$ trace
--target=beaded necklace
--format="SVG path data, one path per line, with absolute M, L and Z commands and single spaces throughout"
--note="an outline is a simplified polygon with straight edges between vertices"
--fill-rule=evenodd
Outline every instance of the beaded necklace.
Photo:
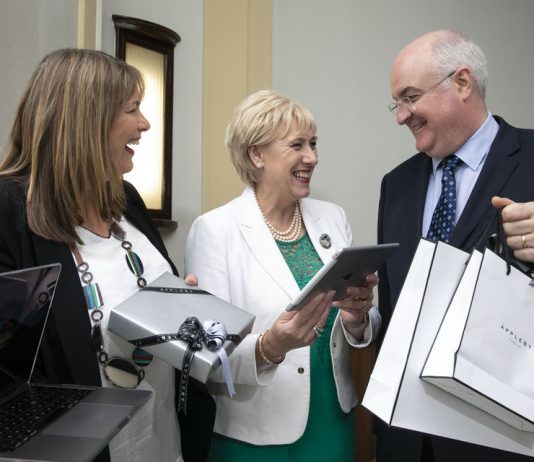
M 300 235 L 302 228 L 302 216 L 300 210 L 299 202 L 297 200 L 295 203 L 295 209 L 291 223 L 288 229 L 284 231 L 280 231 L 275 228 L 269 221 L 266 217 L 259 203 L 255 189 L 253 189 L 255 198 L 263 218 L 268 228 L 275 240 L 283 242 L 291 242 L 296 240 Z
M 76 245 L 72 245 L 71 250 L 75 257 L 80 278 L 83 284 L 82 288 L 90 317 L 93 322 L 91 333 L 91 339 L 101 365 L 107 378 L 114 385 L 121 388 L 134 388 L 143 380 L 145 373 L 142 367 L 149 365 L 154 356 L 139 347 L 132 352 L 132 361 L 142 369 L 138 369 L 128 360 L 121 357 L 109 357 L 105 349 L 101 328 L 101 324 L 104 314 L 101 308 L 105 305 L 98 283 L 93 281 L 93 276 L 89 269 L 89 264 L 82 259 L 79 249 Z M 144 268 L 141 259 L 132 249 L 132 243 L 126 240 L 126 232 L 116 221 L 112 220 L 109 230 L 111 236 L 121 242 L 121 246 L 126 252 L 125 257 L 127 266 L 137 279 L 137 285 L 142 290 L 148 283 L 143 276 Z

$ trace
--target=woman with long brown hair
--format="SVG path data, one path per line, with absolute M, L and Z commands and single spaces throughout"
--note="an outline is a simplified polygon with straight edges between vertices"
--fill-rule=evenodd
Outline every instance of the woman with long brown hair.
M 51 53 L 42 59 L 30 80 L 21 100 L 12 130 L 10 146 L 0 168 L 0 271 L 16 269 L 57 262 L 63 265 L 36 372 L 48 382 L 144 388 L 154 392 L 153 398 L 117 436 L 110 445 L 111 459 L 118 461 L 182 461 L 182 454 L 178 419 L 174 405 L 175 387 L 175 369 L 156 358 L 149 359 L 144 351 L 135 351 L 131 344 L 107 332 L 110 309 L 166 271 L 177 272 L 139 194 L 122 176 L 133 168 L 134 148 L 150 125 L 139 109 L 144 91 L 143 77 L 137 69 L 102 52 L 77 49 L 63 49 Z M 188 422 L 182 414 L 180 424 L 190 435 L 182 438 L 185 460 L 203 460 L 211 431 L 213 402 L 200 384 L 191 384 Z

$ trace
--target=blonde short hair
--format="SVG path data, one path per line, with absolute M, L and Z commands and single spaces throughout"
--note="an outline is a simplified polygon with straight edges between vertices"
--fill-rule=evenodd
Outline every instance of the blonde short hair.
M 256 169 L 249 156 L 249 149 L 253 146 L 265 146 L 277 138 L 286 136 L 290 130 L 294 129 L 300 132 L 316 132 L 316 122 L 311 112 L 299 104 L 286 97 L 282 96 L 271 90 L 261 90 L 246 97 L 234 111 L 226 132 L 225 142 L 233 164 L 241 179 L 252 187 L 256 184 Z

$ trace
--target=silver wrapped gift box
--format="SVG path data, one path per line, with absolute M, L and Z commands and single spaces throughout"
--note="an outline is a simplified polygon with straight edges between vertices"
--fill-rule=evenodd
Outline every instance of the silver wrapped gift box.
M 176 334 L 184 321 L 188 318 L 194 316 L 201 322 L 212 320 L 222 323 L 229 335 L 237 335 L 241 340 L 251 331 L 255 316 L 213 295 L 206 293 L 196 293 L 200 288 L 188 286 L 182 279 L 170 273 L 164 273 L 149 285 L 112 309 L 107 329 L 130 343 L 135 340 L 162 334 Z M 181 370 L 184 353 L 189 345 L 184 340 L 174 340 L 141 348 Z M 205 384 L 211 371 L 219 367 L 221 363 L 218 352 L 209 350 L 204 343 L 202 349 L 195 352 L 190 371 L 190 375 Z M 231 360 L 231 352 L 236 348 L 236 341 L 225 340 L 222 346 Z M 164 289 L 184 289 L 183 293 L 175 293 Z

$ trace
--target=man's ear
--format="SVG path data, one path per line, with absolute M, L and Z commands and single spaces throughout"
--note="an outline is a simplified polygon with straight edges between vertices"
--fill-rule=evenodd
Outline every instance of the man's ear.
M 460 67 L 455 73 L 452 77 L 453 83 L 459 94 L 461 94 L 465 100 L 470 96 L 474 89 L 474 82 L 473 75 L 471 69 L 464 67 Z

